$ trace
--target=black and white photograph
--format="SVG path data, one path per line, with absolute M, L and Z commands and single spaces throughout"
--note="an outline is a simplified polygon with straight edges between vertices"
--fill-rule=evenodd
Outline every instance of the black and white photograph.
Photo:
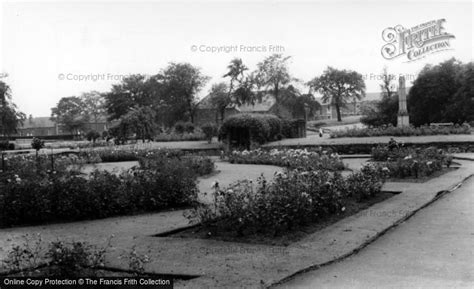
M 416 289 L 474 288 L 474 0 L 407 1 L 369 0 L 194 0 L 63 0 L 0 1 L 0 289 L 43 288 L 229 288 L 284 289 L 299 288 Z

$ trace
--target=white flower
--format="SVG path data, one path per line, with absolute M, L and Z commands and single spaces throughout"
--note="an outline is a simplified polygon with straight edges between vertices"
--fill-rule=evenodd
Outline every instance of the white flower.
M 405 157 L 404 160 L 407 160 L 412 159 L 412 155 L 409 155 Z
M 345 211 L 346 209 L 347 208 L 343 207 L 342 206 L 341 211 Z
M 429 166 L 430 165 L 434 162 L 430 161 L 428 161 L 426 164 Z

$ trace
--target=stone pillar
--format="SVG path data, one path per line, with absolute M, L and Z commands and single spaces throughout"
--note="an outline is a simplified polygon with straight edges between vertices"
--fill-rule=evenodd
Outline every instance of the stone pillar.
M 397 120 L 397 127 L 405 127 L 409 126 L 409 117 L 407 109 L 406 90 L 405 82 L 405 78 L 404 76 L 400 76 L 399 81 L 398 95 L 399 101 L 399 110 Z

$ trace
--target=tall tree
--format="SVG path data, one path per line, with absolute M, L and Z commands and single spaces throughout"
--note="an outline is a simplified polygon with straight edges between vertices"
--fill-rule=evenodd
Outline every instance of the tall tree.
M 108 93 L 104 94 L 105 102 L 105 107 L 110 121 L 112 120 L 118 119 L 129 112 L 134 106 L 153 106 L 155 102 L 154 96 L 155 97 L 154 91 L 151 86 L 158 83 L 155 81 L 151 81 L 146 76 L 139 74 L 135 74 L 124 78 L 119 84 L 113 85 L 111 91 Z
M 152 108 L 143 106 L 139 107 L 138 106 L 133 108 L 127 113 L 120 118 L 119 122 L 112 127 L 110 131 L 112 136 L 115 137 L 117 142 L 123 144 L 128 138 L 130 134 L 135 134 L 136 138 L 140 139 L 144 142 L 147 140 L 152 140 L 155 133 L 155 112 Z
M 224 121 L 226 108 L 232 103 L 232 98 L 230 94 L 229 95 L 229 90 L 227 84 L 223 82 L 214 84 L 211 88 L 209 95 L 210 99 L 209 100 L 212 107 L 216 109 L 216 123 Z
M 285 89 L 290 83 L 293 80 L 289 72 L 288 64 L 289 56 L 286 57 L 281 54 L 274 54 L 264 59 L 262 62 L 257 64 L 257 70 L 255 76 L 255 80 L 257 85 L 260 89 L 258 97 L 263 95 L 260 93 L 270 94 L 275 97 L 275 101 L 276 109 L 275 111 L 278 116 L 279 112 L 279 109 L 282 103 L 281 91 Z
M 380 126 L 390 124 L 397 126 L 398 102 L 398 95 L 395 90 L 395 84 L 393 83 L 394 77 L 388 73 L 387 67 L 384 67 L 382 73 L 382 82 L 380 83 L 381 95 L 381 99 L 376 102 L 374 106 L 366 106 L 361 109 L 363 116 L 361 119 L 361 122 L 367 125 L 372 126 Z
M 454 97 L 460 86 L 460 73 L 462 73 L 462 63 L 453 58 L 434 66 L 428 64 L 422 69 L 409 92 L 407 105 L 410 116 L 410 121 L 417 126 L 437 122 L 458 122 L 458 113 L 454 113 L 447 114 L 446 109 L 456 103 Z
M 105 115 L 105 100 L 102 94 L 96 91 L 91 91 L 89 92 L 83 93 L 81 96 L 82 102 L 84 103 L 84 107 L 86 114 L 88 114 L 90 119 L 94 120 L 95 128 L 96 132 L 98 130 L 97 125 L 100 117 Z
M 281 94 L 281 105 L 287 108 L 291 113 L 294 119 L 303 117 L 310 117 L 315 115 L 316 111 L 321 107 L 319 103 L 311 93 L 306 94 L 302 94 L 299 90 L 292 85 L 290 85 L 286 88 L 282 89 Z
M 164 88 L 162 92 L 166 97 L 166 102 L 182 107 L 189 119 L 194 123 L 194 115 L 198 102 L 197 93 L 203 88 L 210 78 L 202 74 L 200 68 L 195 67 L 188 63 L 170 63 L 167 68 L 161 71 L 156 77 L 157 80 L 163 84 Z
M 361 98 L 365 96 L 365 84 L 362 75 L 354 71 L 346 70 L 338 70 L 329 66 L 320 77 L 316 77 L 307 84 L 312 89 L 322 94 L 322 98 L 324 102 L 328 102 L 336 107 L 337 118 L 338 122 L 342 120 L 341 115 L 341 108 L 349 101 L 355 98 L 360 100 Z
M 25 119 L 26 119 L 26 115 L 18 110 L 17 106 L 12 102 L 11 93 L 10 87 L 4 81 L 0 80 L 0 131 L 1 135 L 9 137 L 13 134 L 17 132 L 17 128 L 22 125 Z
M 445 116 L 451 121 L 459 124 L 465 122 L 470 122 L 474 121 L 474 62 L 469 63 L 464 65 L 463 66 L 459 74 L 457 75 L 459 86 L 456 92 L 453 96 L 451 101 L 446 108 Z
M 253 93 L 252 89 L 247 87 L 250 83 L 250 77 L 244 73 L 248 71 L 248 67 L 244 65 L 242 59 L 238 58 L 234 58 L 227 67 L 228 71 L 223 77 L 225 78 L 229 78 L 228 95 L 232 102 L 240 105 L 241 104 L 254 101 L 253 97 Z
M 89 116 L 85 109 L 85 105 L 82 99 L 75 96 L 65 97 L 61 98 L 56 107 L 51 109 L 51 119 L 57 123 L 64 126 L 70 133 L 75 135 L 81 132 L 86 124 L 89 120 Z

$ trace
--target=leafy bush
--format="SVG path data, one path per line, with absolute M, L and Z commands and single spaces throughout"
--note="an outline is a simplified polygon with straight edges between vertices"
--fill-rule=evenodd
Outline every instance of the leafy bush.
M 348 194 L 353 197 L 360 201 L 372 198 L 376 196 L 376 194 L 380 192 L 382 187 L 384 178 L 387 177 L 388 170 L 384 170 L 384 169 L 378 166 L 371 164 L 367 164 L 361 168 L 361 172 L 355 172 L 348 176 L 346 180 L 346 189 Z
M 326 170 L 308 171 L 296 169 L 277 174 L 271 183 L 261 176 L 255 185 L 250 181 L 239 181 L 225 189 L 215 187 L 214 204 L 195 203 L 195 207 L 188 216 L 191 220 L 197 219 L 206 228 L 213 228 L 219 231 L 235 231 L 240 235 L 247 235 L 256 233 L 278 235 L 302 225 L 319 220 L 345 210 L 344 204 L 346 199 L 355 195 L 359 197 L 363 195 L 371 196 L 380 192 L 383 179 L 380 174 L 376 174 L 370 169 L 363 170 L 360 174 L 353 176 L 346 181 L 339 173 L 332 173 Z M 350 186 L 356 182 L 363 191 L 358 196 Z M 362 180 L 362 184 L 358 184 Z
M 184 130 L 185 128 L 185 132 L 189 133 L 193 133 L 195 129 L 195 128 L 194 124 L 190 122 L 186 122 L 185 125 Z
M 258 149 L 254 150 L 234 151 L 227 156 L 230 163 L 247 164 L 260 164 L 282 166 L 292 168 L 302 168 L 308 170 L 314 170 L 323 169 L 335 171 L 345 169 L 344 164 L 337 154 L 324 151 L 309 151 L 306 149 L 282 149 L 284 150 L 273 149 L 269 151 Z
M 15 148 L 15 144 L 13 143 L 8 142 L 10 141 L 0 141 L 0 150 L 14 150 Z
M 174 128 L 175 132 L 179 134 L 188 133 L 193 133 L 195 129 L 195 128 L 194 124 L 190 122 L 186 122 L 178 121 L 174 126 Z
M 38 151 L 44 147 L 45 146 L 44 141 L 40 139 L 35 137 L 36 138 L 33 138 L 31 143 L 31 147 L 37 151 Z
M 361 109 L 363 116 L 360 120 L 362 123 L 368 126 L 378 127 L 390 124 L 395 125 L 397 124 L 398 104 L 398 94 L 394 94 L 389 97 L 388 95 L 384 95 L 381 100 L 376 102 L 374 106 L 370 105 L 364 106 Z
M 88 141 L 93 141 L 95 143 L 96 140 L 101 137 L 100 133 L 94 130 L 89 130 L 91 131 L 87 132 L 86 137 Z
M 174 125 L 174 129 L 176 133 L 180 134 L 184 133 L 185 129 L 185 127 L 184 122 L 179 121 Z
M 466 134 L 471 134 L 471 128 L 469 124 L 465 123 L 462 125 L 457 125 L 445 127 L 436 126 L 404 127 L 395 127 L 391 125 L 374 128 L 349 128 L 345 130 L 335 131 L 331 132 L 330 138 L 351 137 L 362 137 L 385 136 L 409 136 L 432 135 Z
M 218 129 L 217 125 L 211 123 L 207 123 L 202 126 L 201 127 L 202 132 L 204 133 L 209 143 L 211 143 L 213 137 L 218 135 Z
M 105 256 L 108 250 L 111 246 L 112 237 L 108 238 L 104 245 L 91 245 L 85 242 L 72 241 L 59 239 L 55 241 L 48 242 L 44 242 L 40 234 L 32 235 L 22 235 L 23 243 L 14 245 L 7 253 L 7 257 L 0 263 L 0 271 L 6 273 L 10 276 L 21 277 L 66 277 L 103 276 L 101 269 L 105 269 Z M 136 252 L 134 247 L 131 252 L 126 252 L 119 258 L 126 258 L 134 262 L 129 262 L 129 269 L 138 274 L 143 274 L 142 268 L 144 262 L 149 262 L 148 256 Z

